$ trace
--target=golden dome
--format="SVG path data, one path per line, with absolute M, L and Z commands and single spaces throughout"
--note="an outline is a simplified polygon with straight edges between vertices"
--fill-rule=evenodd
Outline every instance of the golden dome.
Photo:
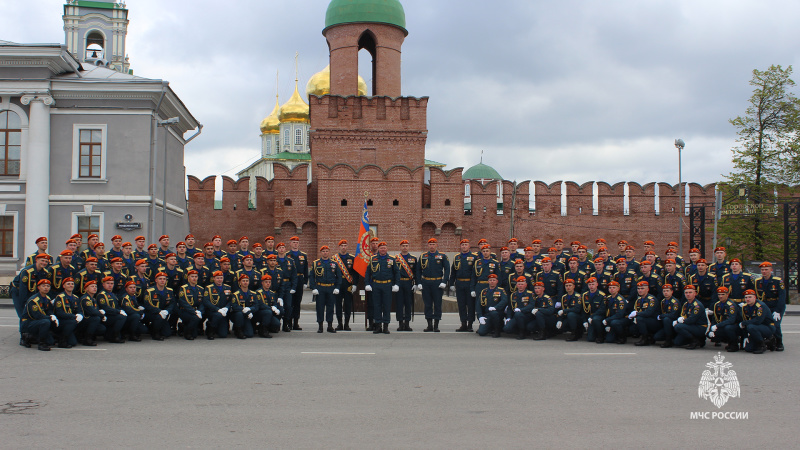
M 306 91 L 308 95 L 314 95 L 319 96 L 328 95 L 330 92 L 330 64 L 326 68 L 311 77 L 306 87 Z M 358 75 L 358 96 L 367 96 L 367 87 L 366 83 L 362 77 Z
M 276 97 L 276 103 L 274 108 L 272 112 L 262 121 L 260 125 L 260 129 L 262 134 L 279 134 L 279 129 L 280 121 L 278 117 L 279 116 L 280 108 L 277 96 Z
M 296 83 L 295 90 L 290 100 L 281 106 L 278 118 L 282 122 L 309 123 L 309 107 L 300 96 L 298 91 L 297 82 Z

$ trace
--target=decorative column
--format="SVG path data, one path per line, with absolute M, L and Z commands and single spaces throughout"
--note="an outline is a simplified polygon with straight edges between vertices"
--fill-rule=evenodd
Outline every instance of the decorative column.
M 50 107 L 56 102 L 49 94 L 23 95 L 20 102 L 24 105 L 30 105 L 27 156 L 26 204 L 25 211 L 25 252 L 23 257 L 36 252 L 35 239 L 41 236 L 49 237 L 49 203 L 50 181 Z

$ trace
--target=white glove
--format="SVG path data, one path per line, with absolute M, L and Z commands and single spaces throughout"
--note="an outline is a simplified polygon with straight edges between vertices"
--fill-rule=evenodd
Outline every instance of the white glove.
M 563 328 L 562 327 L 562 321 L 558 321 L 556 324 L 556 328 L 559 329 Z
M 745 326 L 743 322 L 741 322 L 740 321 L 739 326 L 741 329 L 745 329 Z
M 279 315 L 280 313 L 279 309 L 277 307 L 273 306 L 272 305 L 272 310 L 275 315 Z
M 520 308 L 516 308 L 515 307 L 514 312 L 521 312 L 521 309 Z
M 338 295 L 340 293 L 339 289 L 334 289 L 333 291 L 333 295 Z
M 280 306 L 284 306 L 284 302 L 282 298 L 278 298 L 278 303 Z
M 561 302 L 556 302 L 555 307 L 556 309 L 561 308 L 562 305 Z
M 456 291 L 456 287 L 453 285 L 454 286 L 450 286 L 450 292 L 454 292 Z
M 485 325 L 486 323 L 486 319 L 485 317 L 481 317 L 479 318 L 479 322 L 481 325 Z
M 294 294 L 296 293 L 295 289 L 291 289 L 290 292 L 290 294 Z
M 740 302 L 739 305 L 740 307 L 744 307 L 746 304 L 746 302 Z
M 593 320 L 593 318 L 589 318 L 588 321 L 589 324 L 592 324 Z
M 355 293 L 357 289 L 357 287 L 358 286 L 355 285 L 351 286 L 349 290 L 351 293 Z
M 708 316 L 712 316 L 714 314 L 712 309 L 706 308 L 705 311 Z
M 368 292 L 372 292 L 372 288 L 371 285 L 367 285 L 366 287 L 365 285 L 365 291 Z
M 251 313 L 247 315 L 248 320 L 249 319 L 252 319 L 253 318 L 253 314 Z
M 159 314 L 162 318 L 162 319 L 166 319 L 168 315 L 168 312 L 165 310 L 161 310 Z
M 315 290 L 312 290 L 312 295 L 319 295 L 319 291 L 317 289 L 313 289 Z
M 446 284 L 444 283 L 440 283 L 439 288 L 442 289 L 446 289 Z
M 125 316 L 127 317 L 127 313 L 123 310 L 121 310 L 120 313 L 120 315 Z
M 586 322 L 583 323 L 584 328 L 588 330 L 588 327 L 590 325 Z
M 611 330 L 611 327 L 607 327 L 609 326 L 605 327 L 605 331 L 608 332 L 612 331 Z
M 53 322 L 57 322 L 57 319 L 55 315 L 50 315 L 50 320 Z
M 608 325 L 606 320 L 603 320 L 602 323 L 604 325 Z
M 244 307 L 242 311 L 245 314 L 249 313 L 251 310 L 251 308 L 249 307 Z
M 475 291 L 471 291 L 470 295 L 472 295 L 470 296 L 474 298 L 476 297 L 476 293 Z
M 711 329 L 710 330 L 711 332 L 715 332 L 718 328 L 718 326 L 716 325 L 712 325 Z
M 104 315 L 106 314 L 104 310 L 100 310 L 100 312 L 99 310 L 100 314 Z
M 423 288 L 422 284 L 418 284 L 416 287 L 416 288 L 418 291 L 422 291 L 423 289 Z
M 661 320 L 661 315 L 658 315 L 657 318 L 657 320 Z
M 538 308 L 534 308 L 532 311 L 532 314 L 535 315 L 537 314 L 538 310 Z
M 504 324 L 506 324 L 512 319 L 505 318 L 504 320 Z
M 76 314 L 76 322 L 79 323 L 84 319 L 84 316 L 81 314 Z
M 678 323 L 684 323 L 685 319 L 683 317 L 679 317 L 677 320 Z
M 563 316 L 564 312 L 563 310 L 559 310 L 558 312 L 558 316 Z
M 492 306 L 493 307 L 489 307 L 488 310 L 491 311 L 496 311 L 496 308 Z
M 391 292 L 397 293 L 395 292 L 399 292 L 399 286 L 395 285 L 393 285 L 391 290 L 393 291 Z
M 637 311 L 633 311 L 629 314 L 628 318 L 631 319 L 635 318 L 637 315 Z
M 105 322 L 107 321 L 107 317 L 106 316 L 102 316 L 102 318 L 101 322 Z
M 673 321 L 672 326 L 673 324 L 673 327 L 677 325 L 678 323 L 677 321 Z
M 634 324 L 638 324 L 638 319 L 636 318 L 633 319 Z
M 304 284 L 303 288 L 305 289 L 309 289 L 309 285 L 308 284 Z
M 224 316 L 226 315 L 229 310 L 228 307 L 225 307 L 218 310 L 218 312 Z
M 715 337 L 715 333 L 712 331 L 713 332 L 709 332 L 708 335 L 709 338 L 713 338 Z
M 140 311 L 144 311 L 145 308 L 143 306 L 139 306 L 138 310 Z
M 196 314 L 198 318 L 202 319 L 202 313 L 200 311 L 196 311 Z
M 779 321 L 781 320 L 781 316 L 780 313 L 776 312 L 773 312 L 773 318 L 775 321 Z

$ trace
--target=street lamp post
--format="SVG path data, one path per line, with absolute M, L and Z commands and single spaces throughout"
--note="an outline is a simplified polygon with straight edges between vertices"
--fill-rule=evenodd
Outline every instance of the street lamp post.
M 686 143 L 681 139 L 676 139 L 674 144 L 677 149 L 679 154 L 679 182 L 678 186 L 679 196 L 679 224 L 678 222 L 679 230 L 679 255 L 683 256 L 683 216 L 685 212 L 685 207 L 683 199 L 682 178 L 681 153 Z

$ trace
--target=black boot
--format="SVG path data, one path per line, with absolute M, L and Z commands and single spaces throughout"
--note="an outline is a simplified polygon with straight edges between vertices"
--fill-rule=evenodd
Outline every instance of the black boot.
M 673 347 L 673 343 L 671 339 L 668 339 L 663 342 L 660 347 L 663 348 L 669 348 Z
M 292 328 L 294 330 L 302 331 L 302 329 L 299 325 L 299 319 L 295 318 L 294 320 L 294 324 Z
M 521 340 L 525 339 L 526 335 L 527 334 L 523 331 L 519 331 L 516 338 L 517 340 Z
M 291 328 L 290 324 L 291 320 L 290 319 L 284 318 L 283 322 L 283 326 L 282 331 L 285 332 L 291 332 Z
M 41 343 L 41 341 L 38 345 L 38 350 L 43 351 L 49 351 L 51 350 L 49 346 L 45 343 Z
M 333 322 L 328 322 L 327 332 L 332 333 L 336 333 L 336 330 L 333 328 L 332 323 Z
M 545 333 L 544 331 L 540 331 L 537 335 L 533 337 L 533 340 L 538 341 L 547 339 L 546 338 Z
M 436 332 L 440 332 L 439 328 L 438 327 L 439 323 L 439 319 L 435 319 L 434 322 L 433 327 L 433 331 Z
M 265 324 L 261 324 L 260 327 L 260 331 L 259 335 L 263 338 L 271 338 L 269 327 Z
M 776 338 L 776 342 L 775 351 L 779 351 L 780 352 L 784 351 L 784 346 L 782 341 L 782 337 L 778 338 Z
M 388 323 L 384 323 L 383 326 L 383 334 L 390 334 L 389 327 Z
M 405 331 L 405 326 L 404 324 L 405 322 L 401 320 L 400 322 L 399 320 L 399 325 L 396 331 L 400 332 L 401 331 Z
M 473 322 L 471 321 L 470 320 L 467 324 L 467 332 L 473 332 Z
M 409 321 L 405 321 L 405 331 L 410 332 L 414 331 L 410 328 L 409 322 L 410 323 Z
M 338 320 L 338 323 L 336 329 L 337 331 L 341 331 L 345 329 L 344 328 L 341 320 Z
M 696 349 L 699 345 L 699 341 L 697 338 L 693 338 L 692 342 L 688 344 L 685 348 L 691 350 L 692 350 Z
M 372 327 L 372 330 L 373 334 L 381 334 L 382 332 L 381 325 L 378 323 L 374 323 Z
M 735 343 L 733 344 L 728 344 L 725 348 L 726 351 L 729 352 L 738 352 L 739 350 L 739 345 Z
M 433 327 L 433 319 L 426 319 L 427 321 L 428 326 L 422 331 L 427 332 L 432 332 L 434 328 Z
M 246 337 L 244 335 L 241 327 L 234 327 L 234 334 L 237 339 L 246 339 Z
M 317 333 L 323 333 L 323 322 L 318 322 L 318 329 Z
M 351 329 L 349 326 L 349 316 L 345 318 L 345 321 L 343 330 L 346 331 L 351 331 Z
M 368 319 L 368 324 L 366 330 L 367 331 L 374 331 L 375 329 L 374 324 L 374 320 L 372 319 Z
M 571 337 L 566 339 L 567 342 L 574 342 L 579 340 L 580 339 L 580 335 L 577 333 L 573 333 Z
M 208 340 L 214 340 L 215 338 L 214 334 L 215 334 L 213 329 L 209 326 L 206 330 L 206 335 Z
M 458 332 L 467 332 L 468 330 L 466 321 L 461 321 L 461 327 L 460 327 L 454 331 Z

